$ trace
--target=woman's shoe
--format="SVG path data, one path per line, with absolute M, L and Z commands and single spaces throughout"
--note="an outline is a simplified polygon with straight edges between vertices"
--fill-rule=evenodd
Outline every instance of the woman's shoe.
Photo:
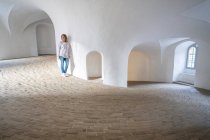
M 62 77 L 66 77 L 65 73 L 62 73 L 61 75 Z
M 65 73 L 65 76 L 68 77 L 70 75 L 67 73 Z

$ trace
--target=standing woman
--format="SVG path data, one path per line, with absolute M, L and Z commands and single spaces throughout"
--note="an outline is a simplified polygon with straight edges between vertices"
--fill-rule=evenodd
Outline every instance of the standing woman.
M 64 77 L 68 76 L 67 72 L 70 60 L 72 56 L 71 53 L 72 55 L 72 49 L 70 43 L 68 41 L 67 36 L 66 34 L 62 34 L 61 36 L 61 40 L 57 47 L 57 56 L 60 60 L 60 65 L 61 75 Z

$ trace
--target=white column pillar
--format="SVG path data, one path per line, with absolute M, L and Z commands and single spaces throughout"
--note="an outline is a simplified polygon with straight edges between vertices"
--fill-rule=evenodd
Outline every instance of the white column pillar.
M 113 51 L 109 53 L 104 53 L 103 73 L 104 73 L 103 83 L 109 85 L 121 87 L 127 87 L 127 66 L 128 60 L 127 55 L 124 55 L 119 49 L 117 52 Z
M 209 64 L 210 57 L 209 53 L 210 51 L 210 47 L 207 45 L 209 44 L 199 43 L 198 46 L 196 66 L 196 75 L 195 86 L 201 88 L 207 89 L 210 90 L 210 62 Z

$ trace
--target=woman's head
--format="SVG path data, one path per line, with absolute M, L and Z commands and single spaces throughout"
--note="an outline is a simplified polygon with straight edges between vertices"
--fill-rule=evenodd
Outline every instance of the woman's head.
M 67 35 L 66 34 L 62 34 L 61 36 L 61 40 L 64 42 L 68 42 Z

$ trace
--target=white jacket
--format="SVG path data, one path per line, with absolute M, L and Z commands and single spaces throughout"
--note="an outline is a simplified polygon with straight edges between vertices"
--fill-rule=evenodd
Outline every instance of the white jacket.
M 67 42 L 60 42 L 57 47 L 57 56 L 61 56 L 65 58 L 71 58 L 72 54 L 71 56 L 72 53 L 72 50 L 71 45 Z

